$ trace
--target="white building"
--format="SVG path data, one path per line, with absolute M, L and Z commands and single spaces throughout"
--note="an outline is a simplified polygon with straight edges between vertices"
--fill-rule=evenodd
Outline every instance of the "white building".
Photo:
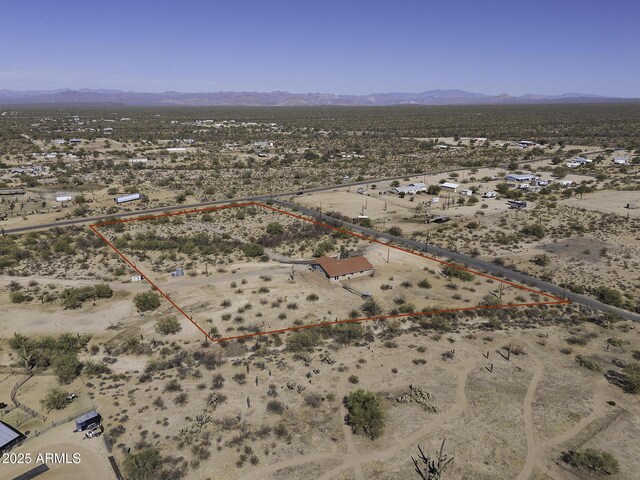
M 413 195 L 419 193 L 423 193 L 427 191 L 427 185 L 423 183 L 413 183 L 406 186 L 401 186 L 392 188 L 391 191 L 392 193 Z
M 618 156 L 613 158 L 613 163 L 616 164 L 620 165 L 624 165 L 628 163 L 628 158 L 626 157 Z
M 483 194 L 483 198 L 496 198 L 497 196 L 497 192 L 493 191 L 488 191 Z
M 530 183 L 536 180 L 538 178 L 537 177 L 531 174 L 511 174 L 504 177 L 507 182 L 528 183 Z
M 441 184 L 440 183 L 441 188 L 449 190 L 451 190 L 455 193 L 460 186 L 461 185 L 451 182 L 445 182 Z

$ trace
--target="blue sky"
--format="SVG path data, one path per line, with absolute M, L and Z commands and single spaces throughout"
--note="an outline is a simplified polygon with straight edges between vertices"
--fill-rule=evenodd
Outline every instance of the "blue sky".
M 536 0 L 443 0 L 343 1 L 325 0 L 225 0 L 111 0 L 107 1 L 41 0 L 1 0 L 0 5 L 0 89 L 107 88 L 141 91 L 204 91 L 233 90 L 349 93 L 416 92 L 439 88 L 457 88 L 491 94 L 559 93 L 580 92 L 640 98 L 640 3 L 636 0 Z

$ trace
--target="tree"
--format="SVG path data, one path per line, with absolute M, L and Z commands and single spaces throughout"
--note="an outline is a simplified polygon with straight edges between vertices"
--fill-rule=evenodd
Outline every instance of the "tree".
M 588 193 L 590 191 L 589 187 L 583 184 L 581 184 L 575 188 L 575 193 L 580 195 L 580 199 L 582 199 L 584 193 Z
M 126 477 L 132 480 L 150 480 L 156 478 L 156 474 L 160 468 L 162 463 L 162 460 L 157 449 L 151 447 L 142 450 L 135 454 L 127 456 L 124 461 L 124 469 L 126 473 Z
M 441 190 L 441 186 L 440 185 L 432 184 L 427 187 L 427 193 L 431 195 L 437 195 L 439 194 Z
M 359 389 L 354 392 L 351 392 L 344 400 L 345 405 L 348 410 L 348 414 L 345 421 L 351 426 L 352 430 L 355 434 L 363 434 L 372 439 L 379 437 L 383 432 L 384 427 L 385 413 L 383 402 L 379 396 L 372 392 L 367 391 Z
M 264 253 L 264 249 L 262 246 L 255 243 L 248 243 L 243 246 L 243 250 L 244 254 L 248 257 L 255 257 L 262 256 Z
M 139 311 L 142 312 L 149 311 L 157 309 L 160 305 L 160 296 L 153 292 L 144 292 L 137 294 L 134 298 L 134 303 Z
M 68 402 L 68 393 L 58 388 L 55 388 L 49 391 L 49 392 L 41 402 L 42 405 L 48 412 L 52 410 L 59 410 L 64 409 Z
M 53 367 L 60 383 L 65 384 L 69 384 L 79 375 L 82 368 L 82 363 L 77 358 L 76 354 L 69 352 L 70 353 L 61 354 L 54 359 L 53 363 Z
M 563 452 L 562 456 L 562 460 L 576 468 L 586 468 L 596 473 L 603 473 L 607 475 L 611 475 L 619 472 L 619 462 L 611 453 L 593 448 L 587 448 L 581 451 L 571 451 Z
M 178 333 L 182 328 L 180 322 L 174 316 L 162 318 L 157 320 L 155 328 L 157 332 L 163 335 L 168 335 Z
M 447 454 L 443 454 L 444 447 L 446 439 L 443 439 L 439 452 L 435 460 L 431 460 L 430 457 L 423 452 L 420 446 L 418 446 L 419 454 L 419 458 L 424 466 L 420 466 L 418 461 L 412 457 L 413 462 L 415 466 L 416 471 L 423 480 L 439 480 L 442 478 L 442 474 L 447 465 L 453 461 L 453 457 L 447 458 Z
M 394 180 L 390 183 L 390 187 L 395 188 L 400 186 L 400 182 L 398 180 Z

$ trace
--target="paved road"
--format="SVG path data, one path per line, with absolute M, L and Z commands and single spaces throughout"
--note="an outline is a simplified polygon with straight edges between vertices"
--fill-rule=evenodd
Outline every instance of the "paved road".
M 299 193 L 313 193 L 348 187 L 372 184 L 396 180 L 401 180 L 408 177 L 430 176 L 468 170 L 468 166 L 458 168 L 390 177 L 386 177 L 350 183 L 317 187 L 300 190 L 267 195 L 211 201 L 184 205 L 175 205 L 141 210 L 113 213 L 115 214 L 65 220 L 29 226 L 9 228 L 0 228 L 4 234 L 11 234 L 50 229 L 59 227 L 88 224 L 102 221 L 106 218 L 121 218 L 135 216 L 153 215 L 158 213 L 180 211 L 201 208 L 234 202 L 264 201 L 270 199 L 280 199 L 294 196 Z M 543 157 L 532 160 L 524 160 L 516 163 L 525 164 L 534 163 L 551 159 L 553 157 Z M 604 149 L 586 153 L 584 155 L 591 155 L 604 152 Z
M 640 322 L 640 315 L 605 304 L 593 298 L 567 291 L 562 287 L 514 270 L 489 262 L 457 252 L 430 245 L 427 249 L 428 253 L 447 258 L 476 270 L 512 280 L 567 299 L 603 312 L 612 312 L 623 318 L 636 322 Z M 425 251 L 425 243 L 388 234 L 336 219 L 323 214 L 315 210 L 275 198 L 274 202 L 323 221 L 331 220 L 333 222 L 338 222 L 349 229 L 373 238 L 377 238 L 413 249 Z

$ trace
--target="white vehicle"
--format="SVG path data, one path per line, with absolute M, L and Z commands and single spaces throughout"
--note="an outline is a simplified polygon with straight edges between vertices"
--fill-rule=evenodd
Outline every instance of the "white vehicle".
M 431 203 L 438 203 L 440 200 L 440 198 L 438 197 L 434 197 L 431 199 Z

